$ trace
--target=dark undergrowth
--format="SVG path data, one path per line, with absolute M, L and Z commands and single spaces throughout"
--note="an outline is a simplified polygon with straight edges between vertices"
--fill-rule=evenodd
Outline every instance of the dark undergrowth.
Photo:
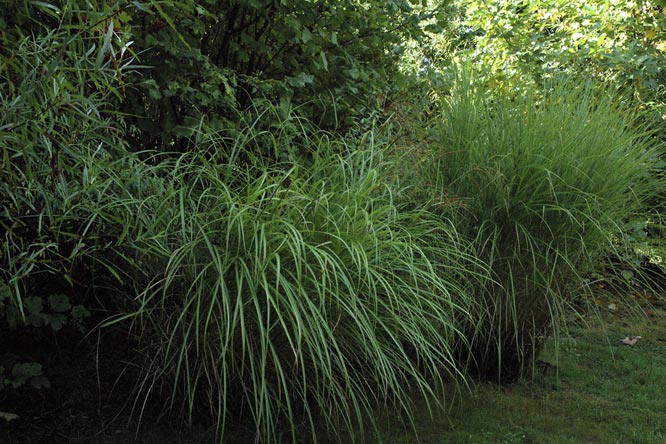
M 632 297 L 640 300 L 645 312 L 640 317 L 615 294 L 598 287 L 595 299 L 596 308 L 588 307 L 587 314 L 572 316 L 569 329 L 556 341 L 549 339 L 531 376 L 509 385 L 479 383 L 468 390 L 461 391 L 451 385 L 446 409 L 439 411 L 431 419 L 425 406 L 415 407 L 415 429 L 405 423 L 403 418 L 383 412 L 375 414 L 381 435 L 368 438 L 367 443 L 425 444 L 432 443 L 488 444 L 503 443 L 563 444 L 586 443 L 663 443 L 666 438 L 666 398 L 662 397 L 666 389 L 666 306 L 643 291 L 636 291 Z M 139 444 L 168 443 L 188 444 L 217 442 L 215 430 L 195 425 L 187 430 L 175 428 L 168 417 L 159 418 L 159 412 L 148 409 L 140 426 L 128 416 L 133 406 L 125 403 L 127 390 L 131 390 L 131 369 L 119 378 L 116 386 L 100 385 L 94 376 L 99 370 L 101 382 L 124 369 L 123 334 L 116 332 L 100 340 L 91 337 L 73 349 L 60 349 L 58 354 L 49 357 L 53 387 L 47 394 L 36 392 L 16 400 L 6 399 L 19 417 L 0 428 L 0 442 L 8 444 L 69 443 Z M 227 443 L 253 442 L 253 430 L 237 428 L 228 433 Z M 623 344 L 623 338 L 641 336 L 634 345 Z M 309 442 L 309 433 L 304 433 L 298 441 Z M 343 436 L 328 438 L 334 442 Z

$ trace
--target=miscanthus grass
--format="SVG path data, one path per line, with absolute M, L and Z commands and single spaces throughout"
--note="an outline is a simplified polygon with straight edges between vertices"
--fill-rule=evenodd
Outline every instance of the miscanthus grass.
M 498 94 L 488 89 L 482 75 L 464 67 L 458 72 L 449 95 L 441 95 L 439 115 L 430 122 L 429 152 L 423 158 L 422 178 L 434 195 L 456 196 L 464 203 L 461 211 L 440 211 L 444 215 L 454 218 L 460 232 L 474 243 L 477 256 L 490 266 L 494 277 L 477 291 L 486 308 L 476 324 L 470 326 L 468 337 L 473 343 L 472 354 L 460 353 L 470 361 L 470 368 L 491 379 L 510 380 L 519 376 L 531 363 L 542 347 L 544 338 L 558 331 L 564 310 L 573 298 L 585 293 L 585 278 L 608 252 L 620 253 L 626 246 L 622 241 L 623 231 L 661 187 L 652 172 L 658 158 L 656 145 L 614 98 L 571 81 L 558 81 L 533 94 Z
M 419 207 L 403 208 L 393 199 L 394 186 L 384 148 L 370 133 L 353 140 L 342 141 L 324 134 L 309 134 L 306 139 L 312 144 L 308 162 L 262 166 L 261 162 L 229 163 L 225 147 L 242 150 L 247 140 L 279 140 L 242 132 L 232 142 L 218 135 L 202 139 L 200 150 L 160 163 L 152 178 L 146 173 L 135 184 L 158 186 L 126 195 L 123 226 L 130 227 L 123 242 L 124 254 L 135 267 L 129 310 L 115 321 L 131 321 L 132 329 L 142 347 L 141 378 L 137 386 L 137 412 L 152 394 L 191 419 L 205 414 L 214 419 L 221 437 L 231 424 L 246 424 L 261 442 L 296 439 L 298 429 L 309 429 L 314 438 L 323 436 L 318 424 L 323 423 L 340 437 L 346 429 L 355 440 L 373 426 L 373 411 L 383 406 L 399 410 L 410 422 L 413 395 L 438 405 L 444 381 L 465 382 L 454 353 L 467 342 L 457 324 L 478 309 L 468 290 L 470 283 L 481 278 L 480 265 L 450 222 Z

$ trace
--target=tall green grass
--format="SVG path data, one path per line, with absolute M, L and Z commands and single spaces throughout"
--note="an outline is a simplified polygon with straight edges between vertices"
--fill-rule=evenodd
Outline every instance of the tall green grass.
M 466 341 L 456 324 L 476 308 L 466 290 L 479 261 L 465 253 L 466 247 L 450 223 L 424 210 L 403 210 L 394 202 L 387 172 L 392 170 L 371 133 L 351 143 L 317 133 L 307 136 L 314 143 L 310 163 L 270 166 L 228 164 L 217 146 L 221 136 L 208 139 L 209 147 L 159 164 L 156 168 L 159 188 L 144 194 L 125 194 L 126 210 L 107 213 L 126 215 L 121 224 L 130 228 L 122 246 L 136 267 L 133 290 L 136 295 L 126 316 L 143 348 L 142 377 L 137 388 L 137 409 L 154 394 L 191 419 L 206 413 L 215 420 L 221 433 L 243 418 L 262 442 L 275 442 L 285 430 L 294 441 L 297 430 L 308 427 L 314 437 L 322 435 L 317 422 L 323 418 L 330 432 L 360 431 L 372 425 L 372 410 L 382 406 L 396 408 L 410 418 L 412 394 L 439 403 L 438 390 L 445 380 L 463 380 L 453 352 Z M 253 139 L 251 127 L 236 140 Z
M 106 188 L 111 185 L 102 171 L 111 169 L 124 170 L 126 149 L 122 118 L 112 109 L 121 92 L 120 77 L 133 68 L 131 58 L 121 67 L 113 67 L 111 61 L 95 65 L 100 51 L 92 51 L 100 41 L 85 25 L 47 29 L 36 22 L 31 34 L 25 35 L 25 28 L 9 29 L 0 36 L 3 51 L 0 62 L 0 281 L 5 282 L 11 290 L 11 296 L 5 303 L 23 320 L 25 299 L 46 301 L 47 296 L 64 293 L 71 297 L 72 302 L 84 302 L 86 290 L 92 288 L 95 270 L 113 271 L 110 264 L 98 261 L 97 253 L 105 248 L 110 233 L 97 224 L 98 208 L 107 197 Z
M 462 198 L 463 209 L 455 215 L 449 210 L 441 212 L 455 219 L 456 227 L 474 243 L 476 254 L 491 267 L 495 279 L 477 290 L 487 309 L 478 323 L 469 327 L 468 338 L 472 341 L 471 368 L 487 377 L 503 380 L 512 379 L 520 375 L 541 349 L 544 337 L 556 331 L 563 311 L 574 294 L 584 290 L 584 276 L 604 254 L 622 248 L 621 235 L 624 225 L 632 219 L 659 187 L 650 171 L 657 159 L 653 141 L 640 128 L 632 127 L 632 119 L 613 98 L 571 82 L 556 83 L 534 95 L 511 96 L 495 95 L 485 87 L 482 75 L 462 68 L 450 93 L 441 100 L 441 114 L 431 122 L 431 149 L 421 173 L 432 195 Z
M 131 69 L 131 60 L 120 67 L 105 59 L 112 33 L 95 34 L 90 16 L 82 25 L 57 27 L 11 45 L 1 73 L 0 147 L 0 226 L 1 230 L 0 280 L 11 287 L 10 303 L 20 315 L 24 300 L 64 292 L 99 316 L 111 316 L 106 325 L 130 325 L 140 354 L 136 410 L 141 413 L 150 399 L 160 399 L 192 420 L 208 415 L 216 421 L 221 436 L 231 423 L 248 425 L 263 442 L 277 441 L 284 431 L 295 441 L 296 430 L 305 427 L 319 437 L 318 417 L 332 430 L 362 429 L 372 421 L 372 409 L 390 406 L 410 415 L 413 392 L 436 404 L 443 380 L 461 378 L 453 351 L 466 342 L 456 324 L 473 310 L 474 301 L 467 295 L 470 271 L 479 267 L 452 225 L 413 205 L 409 210 L 395 203 L 397 192 L 384 146 L 373 139 L 374 133 L 346 141 L 306 128 L 308 123 L 296 118 L 282 120 L 267 113 L 244 122 L 240 132 L 193 138 L 191 152 L 181 155 L 130 152 L 122 116 L 112 110 L 132 86 L 122 84 L 124 69 Z
M 312 130 L 306 121 L 256 102 L 258 115 L 248 112 L 234 132 L 213 133 L 202 127 L 185 154 L 129 152 L 122 116 L 110 111 L 127 92 L 121 78 L 132 62 L 119 67 L 104 59 L 112 34 L 99 36 L 84 26 L 54 28 L 14 46 L 0 74 L 0 145 L 0 226 L 2 233 L 0 280 L 11 287 L 10 303 L 20 314 L 25 297 L 47 297 L 46 291 L 65 291 L 79 302 L 107 310 L 109 325 L 128 325 L 140 353 L 132 362 L 139 370 L 134 407 L 139 417 L 152 399 L 190 419 L 212 418 L 222 438 L 232 425 L 245 425 L 261 442 L 295 441 L 302 428 L 321 438 L 320 420 L 332 434 L 372 429 L 375 408 L 397 408 L 411 422 L 413 395 L 437 405 L 445 381 L 466 382 L 461 357 L 485 375 L 513 377 L 540 349 L 542 338 L 559 319 L 570 293 L 597 257 L 618 246 L 623 225 L 656 187 L 648 173 L 655 156 L 650 141 L 631 128 L 629 120 L 610 99 L 559 84 L 542 97 L 490 97 L 480 85 L 462 77 L 442 104 L 442 116 L 412 134 L 431 134 L 412 160 L 424 160 L 422 167 L 399 156 L 373 130 L 344 138 Z M 95 289 L 105 284 L 104 300 L 79 300 L 78 289 Z

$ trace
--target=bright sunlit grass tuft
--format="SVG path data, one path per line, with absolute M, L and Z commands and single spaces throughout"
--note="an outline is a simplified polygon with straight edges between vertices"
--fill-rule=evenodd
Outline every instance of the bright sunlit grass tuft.
M 478 256 L 492 267 L 494 280 L 477 290 L 487 309 L 466 334 L 474 344 L 470 367 L 491 379 L 510 380 L 520 375 L 538 354 L 544 337 L 559 325 L 574 288 L 580 294 L 585 275 L 604 254 L 624 248 L 619 235 L 624 227 L 658 189 L 658 183 L 650 173 L 657 160 L 657 152 L 649 136 L 632 126 L 632 121 L 614 99 L 569 81 L 552 84 L 539 95 L 495 95 L 485 87 L 482 74 L 468 69 L 461 69 L 449 95 L 441 103 L 441 115 L 431 122 L 430 156 L 424 164 L 423 180 L 432 184 L 432 195 L 457 195 L 465 204 L 456 214 L 456 227 L 473 241 Z

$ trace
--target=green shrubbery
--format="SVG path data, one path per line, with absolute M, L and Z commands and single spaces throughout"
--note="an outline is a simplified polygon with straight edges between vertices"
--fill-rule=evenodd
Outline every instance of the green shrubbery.
M 543 83 L 563 74 L 575 77 L 588 87 L 594 87 L 606 92 L 611 91 L 631 108 L 640 112 L 639 118 L 661 142 L 666 140 L 665 105 L 666 78 L 663 67 L 666 60 L 666 11 L 662 2 L 620 0 L 611 2 L 604 0 L 584 1 L 537 0 L 528 2 L 478 1 L 458 2 L 461 18 L 455 31 L 447 33 L 447 43 L 451 40 L 460 47 L 459 56 L 488 72 L 487 83 L 495 92 L 510 93 L 514 90 L 538 90 Z M 625 237 L 642 235 L 640 249 L 622 259 L 628 266 L 642 260 L 643 254 L 648 253 L 653 266 L 661 268 L 661 274 L 666 273 L 662 232 L 663 222 L 658 213 L 664 211 L 664 194 L 651 200 L 652 213 L 634 221 L 636 226 L 643 226 L 641 230 L 624 233 Z M 661 157 L 662 163 L 654 173 L 664 180 L 666 152 L 662 148 Z M 639 280 L 648 277 L 643 272 Z M 437 46 L 442 46 L 439 36 Z
M 122 120 L 112 109 L 119 94 L 117 71 L 108 62 L 97 64 L 99 52 L 90 51 L 90 46 L 102 41 L 81 28 L 44 30 L 31 34 L 29 19 L 20 26 L 2 33 L 3 51 L 0 78 L 0 224 L 2 243 L 0 254 L 0 281 L 3 287 L 1 318 L 3 328 L 49 327 L 56 331 L 67 325 L 79 328 L 89 313 L 85 305 L 91 278 L 99 270 L 113 265 L 100 262 L 95 253 L 106 249 L 110 239 L 97 222 L 97 207 L 103 199 L 109 181 L 98 172 L 110 163 L 116 168 L 122 168 L 117 162 L 125 151 Z M 11 16 L 19 22 L 20 17 Z
M 445 82 L 461 73 L 420 73 L 418 102 L 423 120 L 411 118 L 409 138 L 396 143 L 390 125 L 347 127 L 345 135 L 321 129 L 335 126 L 321 107 L 372 119 L 370 112 L 390 73 L 397 72 L 393 50 L 402 38 L 423 36 L 423 8 L 403 2 L 319 6 L 325 20 L 315 21 L 309 2 L 280 3 L 234 2 L 205 6 L 189 2 L 120 2 L 94 10 L 74 0 L 60 8 L 42 3 L 13 3 L 5 20 L 0 78 L 0 235 L 0 329 L 74 327 L 88 332 L 87 317 L 129 330 L 137 351 L 131 362 L 137 370 L 136 406 L 160 401 L 188 419 L 211 418 L 221 436 L 233 424 L 245 423 L 261 441 L 274 442 L 303 428 L 318 436 L 320 420 L 333 432 L 362 430 L 373 422 L 373 409 L 390 406 L 410 421 L 414 394 L 438 405 L 445 381 L 464 381 L 469 370 L 504 380 L 518 375 L 540 349 L 542 336 L 558 326 L 561 312 L 595 260 L 610 249 L 620 249 L 622 227 L 658 187 L 649 172 L 655 161 L 652 144 L 610 98 L 557 83 L 541 95 L 505 95 L 485 89 L 489 82 L 460 77 L 450 86 Z M 39 364 L 13 358 L 0 368 L 6 386 L 46 386 Z M 135 55 L 157 68 L 135 66 Z M 393 18 L 400 31 L 388 33 Z M 388 12 L 379 23 L 367 19 Z
M 314 5 L 310 0 L 206 2 L 190 0 L 133 2 L 144 6 L 138 9 L 120 1 L 114 23 L 126 31 L 124 42 L 131 41 L 131 47 L 139 56 L 142 63 L 150 67 L 150 76 L 131 77 L 134 88 L 125 110 L 135 116 L 129 120 L 142 132 L 135 142 L 142 147 L 167 150 L 188 148 L 188 139 L 202 123 L 213 129 L 238 128 L 237 112 L 251 108 L 256 99 L 265 99 L 284 106 L 296 105 L 301 107 L 301 114 L 321 127 L 332 129 L 352 126 L 356 118 L 362 117 L 377 109 L 385 96 L 399 89 L 405 79 L 397 69 L 402 43 L 409 39 L 424 41 L 426 29 L 433 30 L 437 23 L 444 23 L 449 19 L 443 11 L 448 1 L 434 2 L 403 0 L 320 2 Z

